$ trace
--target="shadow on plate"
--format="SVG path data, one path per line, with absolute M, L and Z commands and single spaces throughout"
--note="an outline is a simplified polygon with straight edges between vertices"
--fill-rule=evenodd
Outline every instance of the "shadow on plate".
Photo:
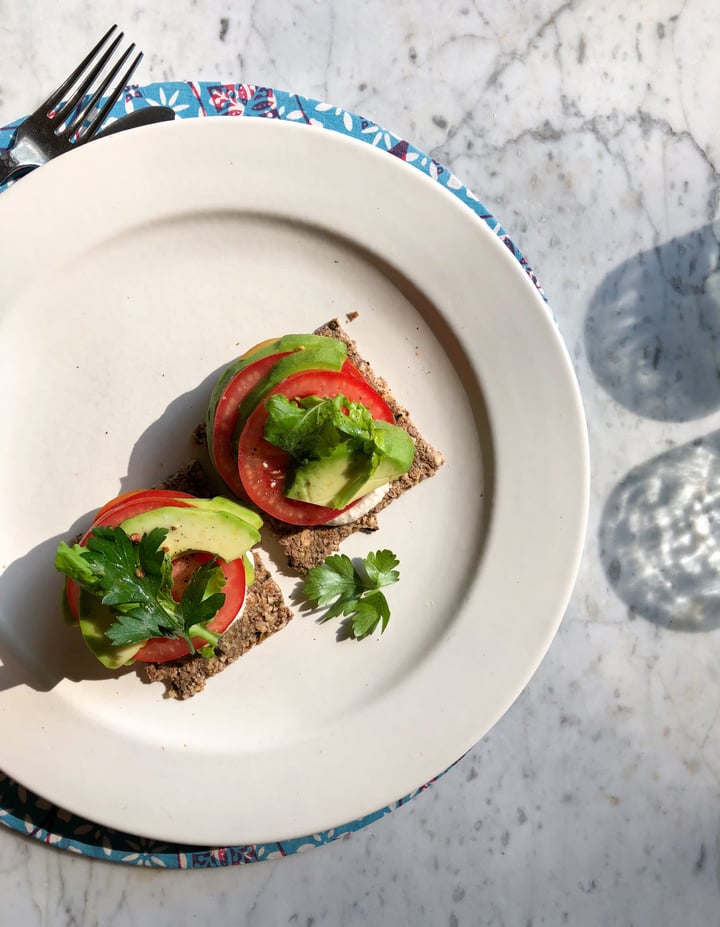
M 54 567 L 55 550 L 62 537 L 57 536 L 42 543 L 10 564 L 0 577 L 0 600 L 3 604 L 0 619 L 0 692 L 22 684 L 41 691 L 49 691 L 65 678 L 75 681 L 106 678 L 110 673 L 88 651 L 78 630 L 65 623 L 60 609 L 62 578 Z
M 632 617 L 639 616 L 665 629 L 690 632 L 712 631 L 720 626 L 720 430 L 690 443 L 676 447 L 636 467 L 617 485 L 605 505 L 599 532 L 600 554 L 605 571 L 616 592 L 628 606 Z
M 24 684 L 40 691 L 49 691 L 65 678 L 74 681 L 111 678 L 138 670 L 131 667 L 111 671 L 102 666 L 87 650 L 77 629 L 68 626 L 63 620 L 61 610 L 62 577 L 54 568 L 55 551 L 60 540 L 69 541 L 89 525 L 95 512 L 90 512 L 68 527 L 68 533 L 47 539 L 8 565 L 0 576 L 0 691 Z M 193 431 L 204 418 L 207 397 L 220 371 L 216 371 L 196 388 L 170 403 L 164 413 L 137 440 L 127 465 L 127 475 L 121 479 L 121 491 L 151 486 L 167 477 L 194 457 L 202 456 L 205 450 L 193 439 Z M 109 500 L 98 499 L 98 507 Z
M 720 408 L 720 274 L 718 270 L 720 223 L 714 223 L 635 256 L 622 264 L 608 275 L 594 295 L 586 318 L 585 339 L 589 363 L 599 383 L 621 404 L 639 415 L 661 421 L 692 421 Z
M 202 463 L 208 477 L 207 485 L 199 488 L 205 491 L 219 491 L 219 486 L 213 480 L 205 446 L 199 443 L 194 435 L 198 425 L 205 423 L 208 399 L 223 368 L 218 368 L 194 389 L 183 394 L 171 402 L 160 417 L 147 428 L 136 441 L 129 457 L 126 474 L 121 480 L 122 492 L 149 487 L 166 479 L 190 461 L 197 458 Z

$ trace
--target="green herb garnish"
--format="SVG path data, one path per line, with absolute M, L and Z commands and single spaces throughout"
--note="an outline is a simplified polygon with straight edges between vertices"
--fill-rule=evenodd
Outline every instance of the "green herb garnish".
M 381 624 L 381 633 L 385 631 L 390 618 L 390 610 L 385 596 L 380 588 L 397 582 L 399 578 L 398 566 L 400 561 L 392 551 L 382 550 L 369 554 L 362 562 L 362 570 L 358 570 L 347 555 L 331 555 L 321 564 L 310 569 L 304 583 L 303 591 L 309 600 L 320 606 L 331 605 L 320 620 L 325 621 L 341 615 L 351 618 L 353 637 L 360 639 L 372 633 Z
M 220 591 L 226 580 L 214 559 L 196 568 L 178 603 L 172 598 L 172 562 L 162 547 L 167 535 L 167 529 L 157 528 L 141 536 L 138 542 L 134 542 L 121 527 L 95 527 L 85 547 L 60 543 L 55 562 L 57 568 L 76 582 L 86 591 L 101 599 L 102 604 L 112 609 L 115 619 L 105 635 L 118 646 L 137 644 L 156 637 L 180 638 L 187 642 L 191 653 L 195 652 L 192 637 L 199 637 L 208 642 L 199 652 L 206 656 L 211 656 L 220 637 L 205 626 L 217 613 L 225 601 L 225 595 Z
M 329 398 L 313 396 L 292 401 L 281 395 L 272 395 L 267 402 L 268 419 L 263 434 L 266 440 L 288 452 L 297 460 L 316 459 L 327 455 L 340 443 L 351 441 L 355 448 L 362 451 L 369 457 L 374 453 L 376 443 L 374 419 L 367 407 L 342 395 Z

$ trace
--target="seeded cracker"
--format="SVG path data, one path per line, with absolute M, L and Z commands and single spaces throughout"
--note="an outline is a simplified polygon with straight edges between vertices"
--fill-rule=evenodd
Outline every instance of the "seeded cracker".
M 393 482 L 385 496 L 377 506 L 357 521 L 340 527 L 317 526 L 309 527 L 287 525 L 267 515 L 263 515 L 266 525 L 281 546 L 291 568 L 303 573 L 321 562 L 330 554 L 336 552 L 347 537 L 358 531 L 371 533 L 378 529 L 378 513 L 409 489 L 435 474 L 443 462 L 442 454 L 431 446 L 420 434 L 410 418 L 407 410 L 400 405 L 392 394 L 386 381 L 375 374 L 369 364 L 360 356 L 356 344 L 342 328 L 338 320 L 334 319 L 316 330 L 314 334 L 337 338 L 344 342 L 348 350 L 348 357 L 356 366 L 370 385 L 382 396 L 392 411 L 397 425 L 401 427 L 413 438 L 416 448 L 415 458 L 409 472 Z

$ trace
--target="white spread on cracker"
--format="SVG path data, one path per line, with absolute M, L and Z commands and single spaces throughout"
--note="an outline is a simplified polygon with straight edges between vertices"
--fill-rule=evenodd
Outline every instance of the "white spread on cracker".
M 332 527 L 338 527 L 353 523 L 361 518 L 370 511 L 383 499 L 389 488 L 390 483 L 386 483 L 366 495 L 360 499 L 349 509 L 325 524 Z

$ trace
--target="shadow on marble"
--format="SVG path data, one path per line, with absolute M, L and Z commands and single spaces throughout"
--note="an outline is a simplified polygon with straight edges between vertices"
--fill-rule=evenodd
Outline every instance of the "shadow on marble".
M 692 442 L 676 447 L 636 467 L 616 486 L 605 505 L 599 531 L 600 556 L 609 581 L 629 609 L 632 617 L 638 616 L 669 630 L 697 632 L 715 630 L 720 624 L 720 430 Z
M 614 399 L 636 414 L 656 420 L 681 422 L 694 420 L 720 408 L 720 288 L 719 255 L 720 223 L 714 223 L 640 254 L 626 261 L 609 274 L 594 294 L 586 317 L 585 330 L 586 349 L 590 365 L 598 381 Z

